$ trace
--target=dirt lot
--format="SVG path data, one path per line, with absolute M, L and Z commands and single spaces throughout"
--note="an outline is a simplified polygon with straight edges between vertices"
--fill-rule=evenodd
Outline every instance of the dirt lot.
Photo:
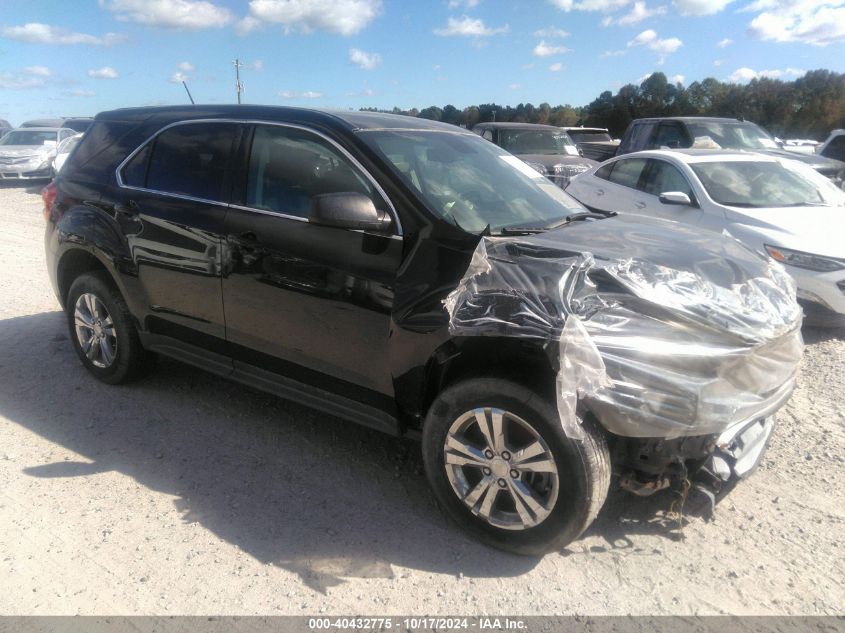
M 835 614 L 845 612 L 845 332 L 804 331 L 808 345 L 798 390 L 780 416 L 780 425 L 760 470 L 723 500 L 712 523 L 691 515 L 681 532 L 665 515 L 673 498 L 667 493 L 643 500 L 615 490 L 593 527 L 566 550 L 540 559 L 520 558 L 490 550 L 468 539 L 437 510 L 426 485 L 417 444 L 384 436 L 164 360 L 153 375 L 131 386 L 109 387 L 89 378 L 75 357 L 44 267 L 39 187 L 9 187 L 0 188 L 0 606 L 3 614 L 502 614 Z

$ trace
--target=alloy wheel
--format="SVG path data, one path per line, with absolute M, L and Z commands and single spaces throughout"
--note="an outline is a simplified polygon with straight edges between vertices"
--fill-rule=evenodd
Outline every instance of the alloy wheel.
M 495 527 L 512 530 L 524 530 L 540 524 L 553 510 L 558 497 L 559 477 L 553 454 L 539 433 L 527 422 L 514 414 L 498 408 L 479 408 L 467 412 L 456 419 L 447 432 L 444 448 L 445 468 L 453 490 L 473 514 Z
M 76 301 L 74 312 L 74 320 L 75 330 L 78 342 L 83 352 L 91 363 L 98 368 L 108 368 L 115 360 L 117 349 L 117 339 L 113 320 L 101 300 L 95 295 L 91 293 L 82 293 Z

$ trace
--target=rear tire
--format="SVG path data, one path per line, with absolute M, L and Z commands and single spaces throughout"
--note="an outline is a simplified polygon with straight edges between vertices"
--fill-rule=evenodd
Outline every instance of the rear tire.
M 70 337 L 76 352 L 85 368 L 98 379 L 109 384 L 119 384 L 132 381 L 142 375 L 150 365 L 152 357 L 142 346 L 133 319 L 123 298 L 106 272 L 89 272 L 81 275 L 71 284 L 66 303 L 66 315 Z
M 496 378 L 473 378 L 452 385 L 439 395 L 431 406 L 423 428 L 422 448 L 426 474 L 438 502 L 460 526 L 487 544 L 516 554 L 537 555 L 563 548 L 579 536 L 592 522 L 606 499 L 611 475 L 610 458 L 604 432 L 587 420 L 581 421 L 586 438 L 574 441 L 565 435 L 555 405 L 534 391 L 515 382 Z M 497 447 L 492 445 L 479 420 L 486 421 L 492 437 L 497 429 L 505 428 Z M 536 452 L 536 457 L 523 457 Z

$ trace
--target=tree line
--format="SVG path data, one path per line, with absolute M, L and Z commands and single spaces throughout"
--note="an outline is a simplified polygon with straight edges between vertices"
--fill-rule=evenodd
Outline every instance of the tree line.
M 713 78 L 696 81 L 685 87 L 681 83 L 671 84 L 662 72 L 654 72 L 638 85 L 628 83 L 615 93 L 604 91 L 588 105 L 577 107 L 568 104 L 553 106 L 545 102 L 535 106 L 529 103 L 512 106 L 492 103 L 475 105 L 460 109 L 452 105 L 406 110 L 394 108 L 393 113 L 440 121 L 471 128 L 477 123 L 494 121 L 535 123 L 563 126 L 583 125 L 607 128 L 614 137 L 621 136 L 631 121 L 637 118 L 671 116 L 713 116 L 743 118 L 761 125 L 774 135 L 784 138 L 812 138 L 823 140 L 832 129 L 845 127 L 845 74 L 824 70 L 813 70 L 792 81 L 764 77 L 752 79 L 748 84 L 726 83 Z

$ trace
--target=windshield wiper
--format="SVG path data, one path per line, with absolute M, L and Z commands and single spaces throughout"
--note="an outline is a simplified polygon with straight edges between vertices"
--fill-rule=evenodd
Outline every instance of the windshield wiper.
M 588 219 L 604 219 L 610 217 L 616 216 L 617 212 L 599 211 L 586 211 L 572 214 L 568 216 L 562 221 L 549 225 L 537 227 L 525 226 L 526 227 L 515 226 L 503 227 L 500 232 L 502 235 L 522 235 L 542 233 L 560 228 L 576 221 L 580 221 Z

